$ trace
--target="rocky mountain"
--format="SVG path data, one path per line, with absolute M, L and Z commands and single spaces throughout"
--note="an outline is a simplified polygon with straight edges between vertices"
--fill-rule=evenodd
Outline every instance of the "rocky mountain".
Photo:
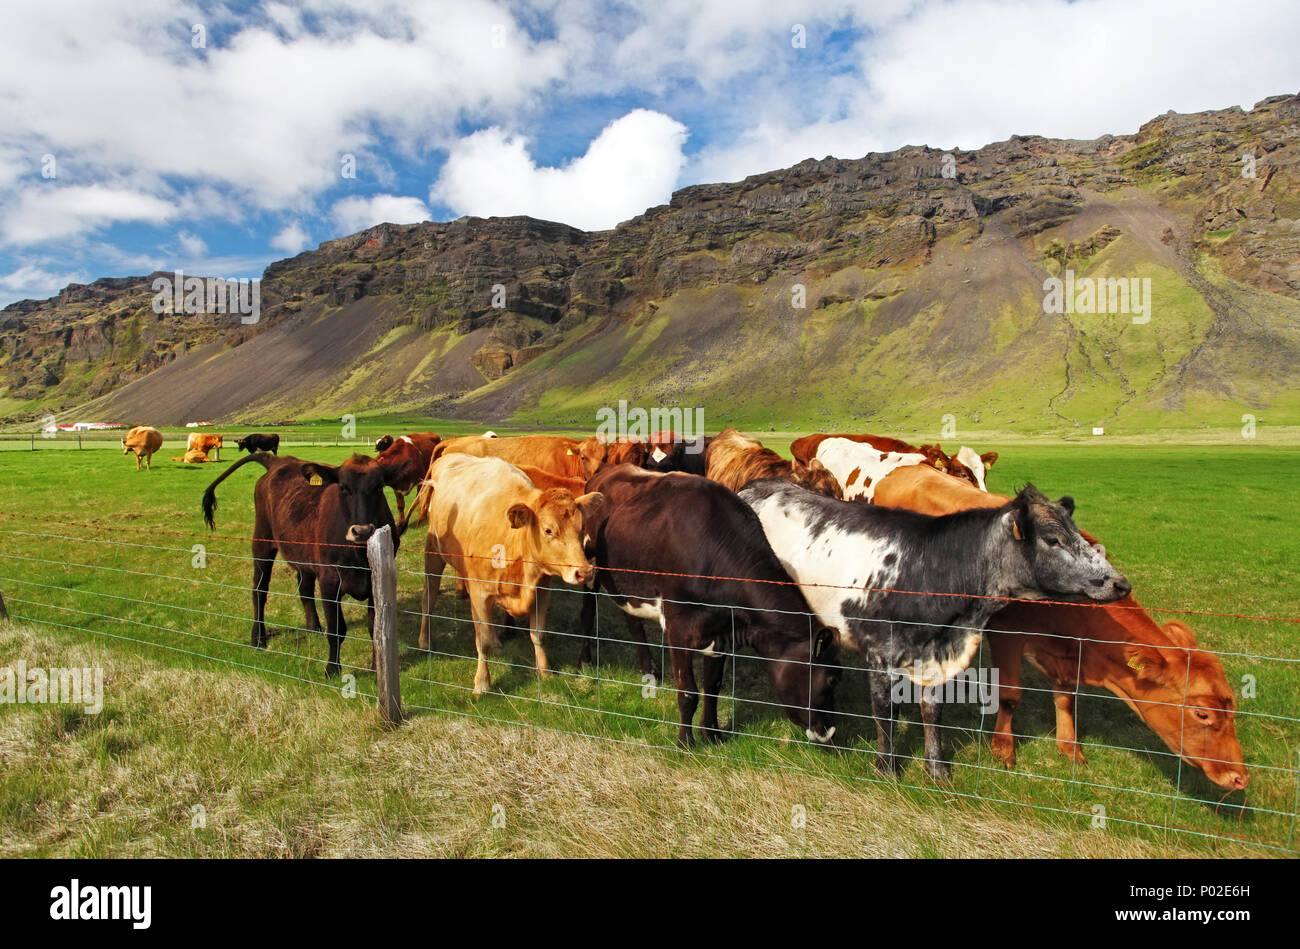
M 965 153 L 910 147 L 853 160 L 827 158 L 725 184 L 696 185 L 612 230 L 592 233 L 522 217 L 374 227 L 266 268 L 260 320 L 152 312 L 149 276 L 103 280 L 0 310 L 1 412 L 16 421 L 68 409 L 104 420 L 173 424 L 200 417 L 239 422 L 396 409 L 447 417 L 587 424 L 601 405 L 704 406 L 715 425 L 781 426 L 871 420 L 877 426 L 936 430 L 949 413 L 967 424 L 1030 432 L 1106 424 L 1114 430 L 1237 424 L 1245 411 L 1292 424 L 1300 418 L 1300 98 L 1285 94 L 1243 109 L 1158 116 L 1133 134 L 1080 141 L 1021 136 Z M 1053 276 L 1070 289 L 1070 306 L 1053 308 L 1046 292 Z

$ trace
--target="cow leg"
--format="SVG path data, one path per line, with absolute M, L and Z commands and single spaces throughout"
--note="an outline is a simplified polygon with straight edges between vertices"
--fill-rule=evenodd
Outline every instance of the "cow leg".
M 488 661 L 500 644 L 496 631 L 492 625 L 491 606 L 485 594 L 477 594 L 471 595 L 471 611 L 475 633 L 475 641 L 478 661 L 474 681 L 473 694 L 475 698 L 481 697 L 489 690 L 491 682 Z
M 301 570 L 298 574 L 298 592 L 304 611 L 307 629 L 316 632 L 322 631 L 315 600 L 316 575 L 308 570 Z
M 543 644 L 543 638 L 545 631 L 545 621 L 551 595 L 551 589 L 547 582 L 538 585 L 529 617 L 529 633 L 534 647 L 536 664 L 539 676 L 546 678 L 552 675 Z
M 626 623 L 630 639 L 636 642 L 635 648 L 640 664 L 642 675 L 652 675 L 657 682 L 660 678 L 661 672 L 648 645 L 644 624 L 640 618 L 625 614 Z
M 254 648 L 263 649 L 267 647 L 267 637 L 265 622 L 265 608 L 274 561 L 277 551 L 273 545 L 260 541 L 254 541 L 252 549 L 254 564 L 252 592 L 253 610 L 253 621 L 251 633 L 251 644 Z
M 579 670 L 592 663 L 592 645 L 595 620 L 597 609 L 597 595 L 594 589 L 586 589 L 583 593 L 580 615 L 580 631 L 582 638 L 582 643 L 577 660 L 577 665 Z
M 927 687 L 923 689 L 920 704 L 924 729 L 925 761 L 927 770 L 933 780 L 940 782 L 951 781 L 951 765 L 943 759 L 940 721 L 942 704 L 938 687 Z
M 337 678 L 341 672 L 340 656 L 342 643 L 346 634 L 346 625 L 342 609 L 342 591 L 339 585 L 322 581 L 321 587 L 322 599 L 325 605 L 329 657 L 326 667 L 326 678 Z
M 704 639 L 705 630 L 702 616 L 678 609 L 665 607 L 664 616 L 664 629 L 669 645 L 679 710 L 679 726 L 678 745 L 686 749 L 695 743 L 692 724 L 699 701 L 699 694 L 694 668 L 694 654 L 709 645 Z
M 1057 748 L 1060 754 L 1080 765 L 1086 764 L 1086 760 L 1077 741 L 1074 714 L 1077 683 L 1061 682 L 1054 682 L 1053 687 L 1057 729 Z
M 727 737 L 719 725 L 717 715 L 718 697 L 725 670 L 727 655 L 724 651 L 722 655 L 704 655 L 703 660 L 703 699 L 701 713 L 701 727 L 705 741 L 720 743 Z
M 446 561 L 437 550 L 432 534 L 426 541 L 421 621 L 419 635 L 419 648 L 428 651 L 431 647 L 429 617 L 438 599 L 441 580 Z
M 1015 768 L 1016 758 L 1013 725 L 1014 716 L 1021 699 L 1021 676 L 1024 642 L 1020 636 L 990 632 L 988 636 L 993 664 L 997 670 L 998 714 L 991 743 L 991 752 L 1009 768 Z
M 402 492 L 394 490 L 394 495 L 398 513 L 397 522 L 399 524 L 404 520 L 405 512 L 405 492 Z
M 886 775 L 892 775 L 897 772 L 899 764 L 893 749 L 893 736 L 895 716 L 895 709 L 891 694 L 891 677 L 887 672 L 879 671 L 868 672 L 874 718 L 877 730 L 878 746 L 876 764 L 879 771 Z M 873 668 L 883 668 L 883 660 L 880 656 L 867 657 L 867 664 Z

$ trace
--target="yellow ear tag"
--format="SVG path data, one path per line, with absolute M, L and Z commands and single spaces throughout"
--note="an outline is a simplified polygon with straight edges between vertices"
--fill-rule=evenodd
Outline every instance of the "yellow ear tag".
M 569 449 L 565 451 L 567 455 L 574 455 L 575 451 L 573 449 Z
M 309 484 L 315 486 L 319 486 L 323 485 L 323 480 L 319 474 L 313 474 L 309 480 Z
M 1022 535 L 1019 526 L 1017 522 L 1013 520 L 1013 535 L 1017 541 L 1024 540 Z
M 1134 655 L 1127 660 L 1127 666 L 1140 674 L 1144 668 L 1144 664 L 1138 656 Z

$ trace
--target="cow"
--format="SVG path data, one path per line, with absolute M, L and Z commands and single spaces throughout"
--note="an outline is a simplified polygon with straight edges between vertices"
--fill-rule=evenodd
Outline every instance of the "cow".
M 186 464 L 193 464 L 217 461 L 208 457 L 205 452 L 198 450 L 188 450 L 183 456 L 171 458 L 174 461 L 180 461 Z
M 531 435 L 504 438 L 481 436 L 465 436 L 444 440 L 436 447 L 433 456 L 435 461 L 450 453 L 463 453 L 484 457 L 496 457 L 516 465 L 530 465 L 561 477 L 589 479 L 606 459 L 607 447 L 603 441 L 594 435 L 581 441 L 563 436 Z
M 1075 698 L 1081 686 L 1104 687 L 1121 698 L 1174 754 L 1201 770 L 1214 784 L 1226 790 L 1244 790 L 1250 779 L 1235 731 L 1236 702 L 1221 664 L 1214 653 L 1198 648 L 1194 632 L 1179 620 L 1158 625 L 1131 595 L 1113 604 L 1097 607 L 1067 604 L 1010 603 L 989 620 L 988 642 L 999 677 L 999 710 L 992 740 L 992 752 L 1009 767 L 1016 765 L 1012 720 L 1020 702 L 1022 658 L 1026 658 L 1048 676 L 1054 696 L 1057 726 L 1056 747 L 1061 754 L 1080 764 L 1086 763 L 1078 744 L 1074 715 Z M 1005 505 L 1007 497 L 983 492 L 937 471 L 901 469 L 880 484 L 875 502 L 937 515 L 978 507 Z
M 136 469 L 140 471 L 143 460 L 145 470 L 151 470 L 151 456 L 161 448 L 163 441 L 163 435 L 155 428 L 144 426 L 135 426 L 128 431 L 122 440 L 123 450 L 124 455 L 133 452 L 136 457 Z
M 897 468 L 928 464 L 925 454 L 881 450 L 870 444 L 832 436 L 817 444 L 816 454 L 805 467 L 810 471 L 812 465 L 821 464 L 835 479 L 845 500 L 872 500 L 878 482 Z
M 950 456 L 938 445 L 915 446 L 896 438 L 871 434 L 830 434 L 818 433 L 799 438 L 792 443 L 791 452 L 795 460 L 796 471 L 802 471 L 817 455 L 819 446 L 827 439 L 844 439 L 869 445 L 883 454 L 923 455 L 923 463 L 967 481 L 982 490 L 986 490 L 985 474 L 998 458 L 997 451 L 979 455 L 964 445 L 955 456 Z
M 696 652 L 703 660 L 703 706 L 700 725 L 706 741 L 719 741 L 724 736 L 717 719 L 717 697 L 728 654 L 746 644 L 765 658 L 774 692 L 788 715 L 813 742 L 828 743 L 836 731 L 827 718 L 833 710 L 833 691 L 839 676 L 836 631 L 809 626 L 810 606 L 770 548 L 758 518 L 729 489 L 696 475 L 648 472 L 627 464 L 603 468 L 587 484 L 607 498 L 605 506 L 585 523 L 594 543 L 597 589 L 604 591 L 630 618 L 658 620 L 669 646 L 679 706 L 678 744 L 684 748 L 694 744 L 693 719 L 700 695 L 693 664 Z M 584 606 L 584 633 L 590 636 L 594 610 Z
M 472 694 L 479 698 L 491 688 L 488 661 L 500 643 L 493 622 L 493 607 L 500 607 L 515 620 L 527 617 L 539 675 L 548 676 L 551 670 L 542 642 L 552 577 L 574 585 L 586 585 L 595 571 L 583 548 L 584 522 L 598 511 L 605 499 L 600 493 L 590 492 L 577 496 L 565 488 L 538 489 L 519 468 L 501 459 L 454 452 L 434 461 L 413 505 L 414 523 L 428 520 L 419 646 L 426 650 L 431 648 L 429 616 L 436 603 L 442 574 L 447 563 L 467 583 L 478 659 Z
M 194 433 L 190 433 L 187 440 L 187 454 L 194 452 L 201 452 L 206 458 L 211 451 L 215 460 L 220 461 L 220 451 L 223 444 L 223 436 Z
M 279 434 L 269 434 L 253 433 L 236 440 L 237 450 L 251 453 L 258 451 L 268 451 L 274 454 L 278 454 L 278 450 L 280 438 Z
M 649 458 L 642 465 L 648 470 L 660 472 L 679 472 L 701 476 L 707 476 L 706 453 L 712 437 L 704 436 L 696 436 L 691 438 L 671 440 L 666 444 L 655 442 Z
M 250 643 L 256 648 L 266 648 L 265 606 L 275 557 L 280 553 L 298 575 L 297 587 L 309 630 L 321 631 L 314 597 L 317 582 L 325 609 L 329 656 L 325 671 L 327 679 L 340 675 L 340 650 L 347 629 L 341 606 L 344 594 L 368 604 L 367 623 L 373 639 L 374 607 L 366 542 L 378 527 L 395 527 L 383 490 L 391 474 L 378 460 L 357 454 L 337 466 L 257 452 L 235 462 L 204 491 L 201 507 L 207 527 L 215 529 L 216 487 L 242 466 L 254 461 L 266 469 L 254 487 L 255 516 L 252 536 L 253 582 L 253 619 Z M 401 540 L 394 530 L 394 551 Z
M 399 522 L 405 522 L 405 499 L 407 494 L 416 488 L 427 473 L 440 438 L 436 433 L 424 432 L 405 435 L 395 438 L 386 434 L 376 441 L 377 458 L 386 468 L 392 470 L 390 484 L 395 496 Z
M 936 781 L 948 780 L 951 769 L 941 753 L 939 685 L 966 669 L 978 651 L 983 628 L 1006 598 L 1055 599 L 1070 597 L 1109 603 L 1130 593 L 1128 581 L 1082 537 L 1072 518 L 1075 503 L 1067 496 L 1054 503 L 1029 484 L 1011 501 L 996 508 L 978 508 L 939 517 L 822 496 L 780 480 L 763 480 L 741 491 L 739 496 L 755 510 L 780 561 L 800 585 L 821 622 L 836 629 L 846 643 L 859 649 L 867 663 L 878 738 L 877 766 L 887 774 L 898 769 L 891 739 L 895 714 L 890 678 L 901 673 L 920 689 L 927 770 Z
M 706 476 L 732 490 L 737 492 L 753 481 L 771 478 L 780 478 L 825 495 L 837 498 L 841 496 L 840 486 L 819 462 L 811 462 L 802 473 L 796 472 L 794 465 L 755 439 L 747 437 L 730 426 L 710 440 L 705 453 Z

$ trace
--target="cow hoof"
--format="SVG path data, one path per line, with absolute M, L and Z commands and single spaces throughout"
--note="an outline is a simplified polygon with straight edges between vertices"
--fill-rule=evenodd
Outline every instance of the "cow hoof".
M 719 745 L 723 743 L 727 740 L 728 736 L 727 732 L 719 728 L 707 728 L 702 730 L 703 734 L 702 736 L 704 741 L 711 744 Z
M 1009 741 L 1005 743 L 994 741 L 991 746 L 991 750 L 994 756 L 999 760 L 1009 769 L 1014 769 L 1015 765 L 1016 757 L 1013 744 Z
M 927 770 L 932 780 L 938 783 L 947 784 L 951 783 L 952 777 L 950 763 L 939 761 L 927 760 L 926 765 Z
M 341 668 L 340 664 L 334 663 L 328 663 L 326 667 L 325 674 L 327 679 L 339 678 L 341 672 Z
M 895 755 L 877 753 L 875 762 L 877 770 L 886 777 L 894 777 L 898 771 L 900 763 Z

